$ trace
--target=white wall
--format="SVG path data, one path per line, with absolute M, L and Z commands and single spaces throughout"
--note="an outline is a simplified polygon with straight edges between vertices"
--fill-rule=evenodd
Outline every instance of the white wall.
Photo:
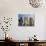
M 38 39 L 40 40 L 44 40 L 45 39 L 44 35 L 45 31 L 44 33 L 45 27 L 44 29 L 45 25 L 45 21 L 43 20 L 45 20 L 44 16 L 45 17 L 44 15 L 46 15 L 45 11 L 46 13 L 46 8 L 44 8 L 45 6 L 44 7 L 36 8 L 31 7 L 28 0 L 0 0 L 0 16 L 3 16 L 1 17 L 5 16 L 8 17 L 6 16 L 11 17 L 13 17 L 13 20 L 11 28 L 9 32 L 7 32 L 11 34 L 9 35 L 13 35 L 11 37 L 13 36 L 15 40 L 15 37 L 18 41 L 18 39 L 21 40 L 26 40 L 30 37 L 31 37 L 35 34 L 36 34 Z M 20 13 L 31 13 L 35 14 L 35 26 L 33 27 L 24 27 L 26 28 L 22 27 L 18 27 L 17 24 L 18 23 L 17 20 L 17 14 Z M 1 38 L 0 39 L 2 39 L 2 36 L 0 36 Z M 0 33 L 1 35 L 2 30 Z

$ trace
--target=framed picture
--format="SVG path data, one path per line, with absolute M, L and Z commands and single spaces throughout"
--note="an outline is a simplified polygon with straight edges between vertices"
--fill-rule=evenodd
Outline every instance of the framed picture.
M 32 14 L 18 14 L 18 26 L 34 26 L 35 24 L 35 16 Z

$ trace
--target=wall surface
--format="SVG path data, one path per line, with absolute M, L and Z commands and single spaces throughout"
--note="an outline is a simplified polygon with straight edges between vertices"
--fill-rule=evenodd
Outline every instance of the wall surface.
M 45 7 L 43 3 L 43 7 L 38 8 L 35 8 L 31 7 L 28 0 L 0 0 L 0 18 L 1 20 L 4 16 L 8 17 L 12 17 L 13 18 L 12 22 L 13 20 L 12 25 L 10 29 L 11 30 L 7 32 L 11 35 L 9 36 L 12 37 L 17 40 L 28 40 L 30 36 L 31 38 L 35 33 L 37 37 L 37 39 L 41 40 L 45 40 L 46 35 L 45 37 L 46 32 L 45 34 L 46 30 L 45 29 L 45 20 L 46 22 L 45 18 L 46 12 L 46 8 L 43 8 Z M 18 13 L 26 13 L 35 14 L 35 26 L 33 27 L 18 27 L 18 20 L 17 22 L 18 18 L 18 14 L 17 16 Z M 0 39 L 4 39 L 4 37 L 1 37 L 4 35 L 3 30 L 2 32 L 0 28 Z M 1 17 L 2 17 L 2 18 L 1 19 Z M 2 35 L 2 33 L 3 33 L 3 34 Z

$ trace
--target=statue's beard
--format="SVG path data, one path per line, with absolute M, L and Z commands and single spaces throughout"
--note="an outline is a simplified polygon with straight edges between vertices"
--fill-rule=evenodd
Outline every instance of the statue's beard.
M 40 2 L 39 2 L 35 0 L 34 2 L 31 0 L 29 0 L 29 1 L 32 6 L 32 7 L 37 8 L 40 6 Z

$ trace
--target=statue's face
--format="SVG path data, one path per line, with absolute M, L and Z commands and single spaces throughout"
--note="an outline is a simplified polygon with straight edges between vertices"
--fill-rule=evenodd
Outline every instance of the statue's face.
M 40 6 L 41 0 L 29 0 L 29 1 L 32 6 L 32 7 L 37 8 Z

